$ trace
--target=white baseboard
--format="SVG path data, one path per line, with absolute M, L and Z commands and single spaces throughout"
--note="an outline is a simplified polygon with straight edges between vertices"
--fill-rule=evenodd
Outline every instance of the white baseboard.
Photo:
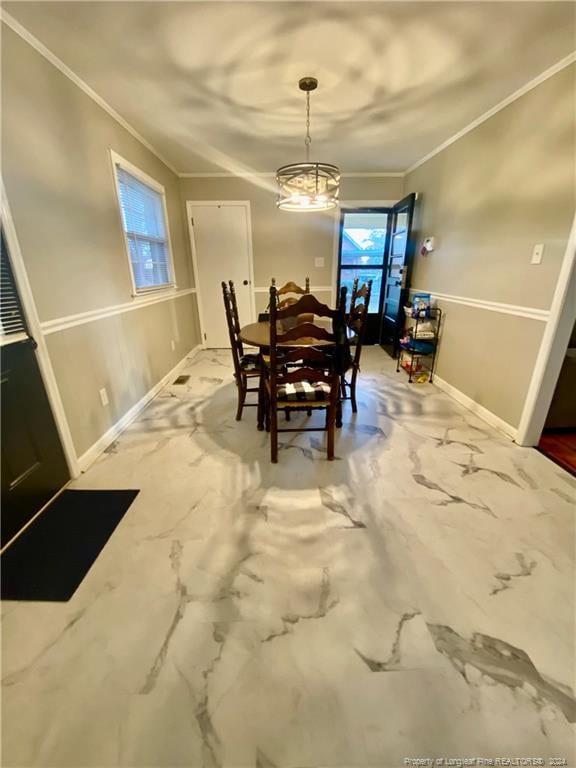
M 150 390 L 133 406 L 128 410 L 124 416 L 109 429 L 83 454 L 78 459 L 78 467 L 81 472 L 86 471 L 109 445 L 132 423 L 148 404 L 160 391 L 186 364 L 192 358 L 202 349 L 202 345 L 197 345 L 181 360 Z
M 471 398 L 441 378 L 434 374 L 433 380 L 433 384 L 443 391 L 480 418 L 512 440 L 515 440 L 517 436 L 517 429 Z

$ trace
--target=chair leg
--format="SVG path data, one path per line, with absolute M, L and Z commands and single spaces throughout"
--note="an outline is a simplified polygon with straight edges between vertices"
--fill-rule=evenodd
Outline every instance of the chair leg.
M 238 404 L 236 416 L 236 421 L 240 421 L 242 417 L 242 413 L 245 400 L 246 396 L 246 392 L 247 384 L 245 379 L 240 379 L 242 380 L 237 380 L 238 394 Z
M 264 427 L 265 415 L 265 388 L 264 377 L 262 374 L 259 379 L 258 401 L 257 416 L 257 427 L 258 431 L 263 431 Z
M 270 429 L 271 451 L 271 463 L 278 463 L 278 431 L 277 424 L 278 414 L 275 402 L 271 402 L 269 410 L 270 414 Z
M 334 458 L 335 427 L 335 406 L 331 405 L 327 410 L 327 459 L 331 462 Z
M 353 413 L 357 413 L 356 390 L 356 383 L 358 371 L 358 367 L 354 367 L 351 378 L 350 387 L 350 396 L 352 408 Z
M 342 401 L 343 400 L 339 399 L 335 407 L 335 425 L 338 429 L 342 428 Z
M 346 399 L 346 381 L 344 373 L 343 375 L 342 373 L 340 382 L 341 394 L 342 399 Z
M 290 421 L 291 419 L 290 411 L 289 408 L 285 408 L 285 415 L 286 421 Z
M 266 432 L 270 433 L 270 402 L 267 389 L 264 384 L 263 393 L 263 401 L 264 427 Z

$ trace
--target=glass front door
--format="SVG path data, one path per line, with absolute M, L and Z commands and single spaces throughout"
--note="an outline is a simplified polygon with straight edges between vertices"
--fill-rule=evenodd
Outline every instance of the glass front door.
M 347 294 L 349 302 L 354 279 L 358 278 L 360 286 L 369 280 L 373 280 L 365 343 L 370 344 L 379 342 L 379 322 L 382 298 L 382 290 L 386 255 L 390 233 L 390 210 L 381 208 L 347 210 L 343 209 L 341 213 L 338 279 L 338 290 L 342 286 L 346 286 L 348 290 Z

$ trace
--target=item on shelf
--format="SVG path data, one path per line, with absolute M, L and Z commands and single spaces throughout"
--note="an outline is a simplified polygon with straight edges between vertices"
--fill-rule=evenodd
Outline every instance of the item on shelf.
M 404 369 L 409 375 L 409 383 L 412 383 L 414 374 L 418 374 L 416 379 L 418 383 L 432 382 L 442 313 L 440 308 L 430 306 L 430 294 L 415 294 L 411 306 L 405 308 L 405 324 L 404 333 L 398 344 L 397 370 Z
M 405 369 L 409 373 L 412 369 L 412 373 L 422 370 L 422 363 L 416 363 L 412 365 L 409 360 L 405 360 L 400 363 L 401 367 Z
M 419 293 L 415 293 L 412 297 L 412 317 L 422 318 L 425 317 L 429 317 L 431 306 L 431 294 Z
M 418 324 L 417 332 L 412 325 L 412 329 L 415 331 L 412 334 L 413 338 L 420 339 L 434 339 L 436 335 L 435 325 L 430 321 L 424 321 L 419 323 Z
M 404 329 L 407 334 L 414 326 L 417 318 L 412 317 L 412 306 L 403 306 L 405 319 Z
M 421 355 L 427 355 L 432 354 L 435 350 L 435 343 L 428 341 L 421 341 L 415 338 L 409 337 L 407 342 L 401 343 L 401 346 L 405 348 L 406 350 L 414 352 Z

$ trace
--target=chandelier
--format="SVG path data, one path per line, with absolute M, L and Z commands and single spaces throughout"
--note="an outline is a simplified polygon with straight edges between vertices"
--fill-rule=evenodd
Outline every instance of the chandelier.
M 317 79 L 312 77 L 304 77 L 299 80 L 299 88 L 306 93 L 306 134 L 304 143 L 306 147 L 306 161 L 287 165 L 280 168 L 276 171 L 277 193 L 277 205 L 281 210 L 296 211 L 315 211 L 335 208 L 338 204 L 340 177 L 340 169 L 335 165 L 310 161 L 310 92 L 316 89 L 318 85 Z

